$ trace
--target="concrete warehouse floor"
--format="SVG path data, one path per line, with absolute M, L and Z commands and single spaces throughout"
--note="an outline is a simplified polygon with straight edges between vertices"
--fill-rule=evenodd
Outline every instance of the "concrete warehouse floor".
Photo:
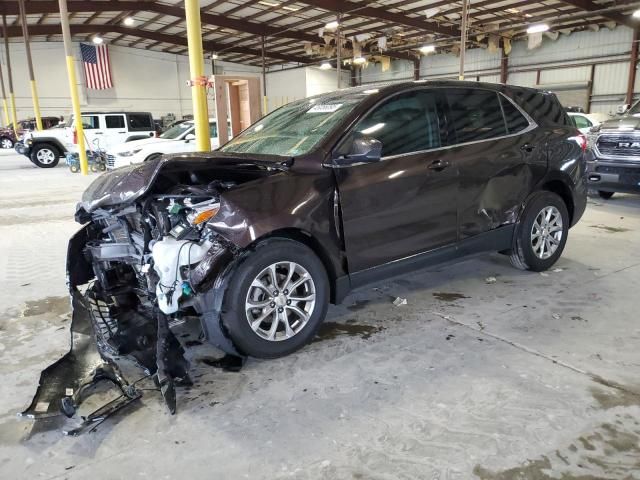
M 556 270 L 542 275 L 513 270 L 505 257 L 495 254 L 421 272 L 364 289 L 349 296 L 343 306 L 333 307 L 318 340 L 295 355 L 273 361 L 250 360 L 240 373 L 224 373 L 205 364 L 219 353 L 192 339 L 188 351 L 196 384 L 190 390 L 178 390 L 178 413 L 170 417 L 156 391 L 146 391 L 140 405 L 103 423 L 95 433 L 75 438 L 64 437 L 59 430 L 32 430 L 32 422 L 15 417 L 32 399 L 41 370 L 68 350 L 68 302 L 65 296 L 64 261 L 67 237 L 77 228 L 72 219 L 75 201 L 90 180 L 61 167 L 51 170 L 36 169 L 25 159 L 4 151 L 0 158 L 0 414 L 0 479 L 240 478 L 351 479 L 640 479 L 640 256 L 640 197 L 618 195 L 608 202 L 592 198 L 584 219 L 570 234 L 569 244 Z M 407 298 L 407 305 L 393 306 L 396 296 Z

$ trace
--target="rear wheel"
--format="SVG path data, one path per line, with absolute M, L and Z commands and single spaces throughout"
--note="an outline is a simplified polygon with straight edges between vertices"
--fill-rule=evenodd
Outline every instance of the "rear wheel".
M 286 239 L 270 239 L 259 244 L 251 254 L 239 264 L 224 295 L 221 318 L 235 345 L 245 354 L 260 358 L 274 358 L 290 354 L 302 347 L 312 339 L 325 317 L 329 301 L 329 284 L 324 266 L 311 249 L 300 243 Z
M 34 164 L 41 168 L 51 168 L 56 166 L 59 161 L 60 153 L 57 148 L 52 145 L 47 143 L 37 144 L 32 150 L 30 156 Z
M 607 200 L 611 198 L 614 194 L 614 192 L 602 191 L 598 191 L 598 195 L 603 199 Z
M 74 164 L 72 164 L 69 166 L 69 170 L 73 173 L 75 173 L 79 172 L 80 169 L 78 165 Z
M 541 191 L 531 197 L 524 210 L 516 231 L 513 248 L 510 257 L 512 264 L 519 269 L 535 271 L 544 271 L 553 266 L 560 257 L 566 244 L 570 221 L 567 208 L 562 198 L 553 192 Z
M 0 137 L 0 148 L 5 149 L 9 149 L 13 148 L 14 144 L 13 140 L 11 138 L 7 137 Z

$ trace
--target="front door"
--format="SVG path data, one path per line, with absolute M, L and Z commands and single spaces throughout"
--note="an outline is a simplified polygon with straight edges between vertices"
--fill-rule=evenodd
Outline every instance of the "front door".
M 456 197 L 457 181 L 456 165 L 442 161 L 443 146 L 447 129 L 442 114 L 444 110 L 443 98 L 438 90 L 418 89 L 393 96 L 372 109 L 357 125 L 341 144 L 338 151 L 349 147 L 352 137 L 364 135 L 378 140 L 383 144 L 382 161 L 335 169 L 341 205 L 344 234 L 349 267 L 352 273 L 455 243 L 457 239 Z

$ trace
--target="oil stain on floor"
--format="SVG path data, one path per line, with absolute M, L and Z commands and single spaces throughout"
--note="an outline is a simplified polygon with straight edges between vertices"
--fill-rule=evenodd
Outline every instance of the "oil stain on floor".
M 347 323 L 328 322 L 324 322 L 319 329 L 315 338 L 313 341 L 316 342 L 327 340 L 334 339 L 342 335 L 353 336 L 359 336 L 364 339 L 368 339 L 372 335 L 381 331 L 385 330 L 385 327 L 378 326 L 357 324 L 347 321 Z
M 611 227 L 606 225 L 600 224 L 596 224 L 598 225 L 592 225 L 589 227 L 598 229 L 603 230 L 609 233 L 619 233 L 631 231 L 629 229 L 620 227 Z
M 440 292 L 436 292 L 432 294 L 435 298 L 441 301 L 448 302 L 453 302 L 457 300 L 463 299 L 470 298 L 470 297 L 463 295 L 465 294 L 457 293 Z
M 30 317 L 47 314 L 51 314 L 57 316 L 69 313 L 71 309 L 70 304 L 70 300 L 68 296 L 62 296 L 58 297 L 47 297 L 43 299 L 32 301 L 27 301 L 21 315 L 23 317 Z
M 554 454 L 544 455 L 537 459 L 528 461 L 518 466 L 502 471 L 493 471 L 477 464 L 472 473 L 481 480 L 606 480 L 633 480 L 640 479 L 640 421 L 627 413 L 617 413 L 613 422 L 601 424 L 590 433 L 579 437 L 567 447 L 556 450 Z M 600 408 L 606 410 L 617 407 L 626 407 L 640 404 L 640 396 L 631 389 L 616 386 L 606 391 L 592 387 L 592 393 Z M 600 384 L 608 386 L 605 381 L 595 380 Z

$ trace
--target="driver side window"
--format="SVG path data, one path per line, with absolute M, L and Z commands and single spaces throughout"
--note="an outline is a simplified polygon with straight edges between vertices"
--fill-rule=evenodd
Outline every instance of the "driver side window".
M 378 106 L 364 117 L 355 128 L 355 134 L 379 140 L 382 144 L 382 156 L 385 157 L 432 149 L 441 147 L 440 128 L 438 109 L 437 95 L 434 91 L 416 90 L 394 96 Z

